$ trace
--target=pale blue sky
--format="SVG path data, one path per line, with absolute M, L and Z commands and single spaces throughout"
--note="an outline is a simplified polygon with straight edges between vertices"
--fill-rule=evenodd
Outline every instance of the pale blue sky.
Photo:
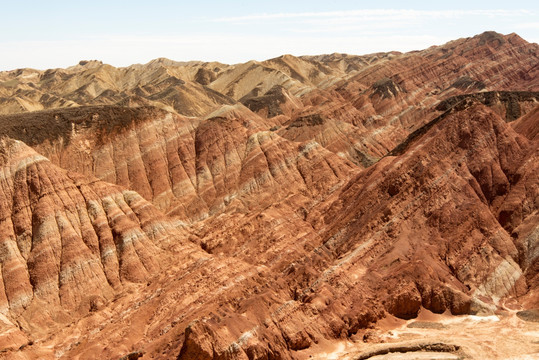
M 505 34 L 516 32 L 529 42 L 539 42 L 539 6 L 536 1 L 447 1 L 443 2 L 397 1 L 293 1 L 151 1 L 125 0 L 63 1 L 8 1 L 0 0 L 0 71 L 24 67 L 31 67 L 40 69 L 71 66 L 82 59 L 97 59 L 116 66 L 147 62 L 158 57 L 166 57 L 177 61 L 199 60 L 235 63 L 251 59 L 262 60 L 288 53 L 298 55 L 342 52 L 357 54 L 396 50 L 407 51 L 441 44 L 456 38 L 472 36 L 487 30 L 494 30 Z

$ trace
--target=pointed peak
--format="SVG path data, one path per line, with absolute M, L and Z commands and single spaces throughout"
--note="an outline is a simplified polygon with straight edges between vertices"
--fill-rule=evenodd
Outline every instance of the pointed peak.
M 505 36 L 503 34 L 495 32 L 496 31 L 486 31 L 474 37 L 474 38 L 479 40 L 479 45 L 489 44 L 502 45 L 506 40 Z

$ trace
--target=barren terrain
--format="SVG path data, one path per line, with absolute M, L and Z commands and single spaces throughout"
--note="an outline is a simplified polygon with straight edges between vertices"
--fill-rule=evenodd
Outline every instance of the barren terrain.
M 530 359 L 539 357 L 539 46 L 512 34 L 487 33 L 408 53 L 391 52 L 357 56 L 342 54 L 297 57 L 286 55 L 265 61 L 233 65 L 160 59 L 119 69 L 97 61 L 85 61 L 66 69 L 0 71 L 0 358 L 21 359 Z

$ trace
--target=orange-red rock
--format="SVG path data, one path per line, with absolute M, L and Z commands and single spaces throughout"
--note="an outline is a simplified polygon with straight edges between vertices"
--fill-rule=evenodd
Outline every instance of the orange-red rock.
M 535 309 L 538 303 L 539 113 L 537 47 L 516 36 L 490 32 L 416 52 L 353 56 L 338 54 L 297 58 L 289 55 L 265 61 L 234 65 L 195 62 L 179 63 L 163 59 L 119 69 L 92 60 L 68 69 L 37 71 L 26 69 L 0 74 L 0 130 L 0 181 L 0 357 L 48 359 L 61 358 L 296 359 L 337 340 L 393 341 L 381 332 L 407 319 L 468 314 L 503 314 L 507 319 L 514 309 Z M 537 331 L 530 324 L 518 345 L 498 357 L 520 355 L 533 348 L 524 335 Z M 509 319 L 518 329 L 524 319 Z M 459 343 L 461 355 L 470 349 Z

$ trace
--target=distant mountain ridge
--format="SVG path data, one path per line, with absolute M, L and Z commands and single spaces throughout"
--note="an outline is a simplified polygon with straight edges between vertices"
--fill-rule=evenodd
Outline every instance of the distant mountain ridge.
M 65 69 L 52 69 L 46 70 L 22 69 L 0 72 L 0 112 L 11 113 L 87 105 L 151 105 L 187 116 L 201 116 L 224 104 L 230 104 L 236 101 L 263 95 L 276 85 L 281 86 L 293 95 L 303 95 L 316 89 L 328 89 L 337 83 L 353 77 L 367 81 L 367 86 L 385 77 L 388 73 L 377 69 L 382 68 L 403 71 L 415 71 L 413 62 L 421 58 L 425 61 L 435 61 L 459 66 L 452 58 L 474 60 L 483 55 L 485 64 L 499 59 L 488 59 L 494 49 L 500 57 L 505 46 L 527 56 L 531 67 L 517 74 L 511 73 L 510 68 L 498 68 L 499 76 L 511 75 L 504 80 L 473 69 L 466 69 L 461 78 L 455 79 L 457 85 L 466 77 L 475 81 L 483 81 L 488 88 L 495 89 L 498 85 L 509 86 L 515 76 L 519 76 L 518 90 L 537 90 L 537 66 L 533 67 L 532 62 L 537 53 L 537 44 L 528 44 L 514 33 L 503 38 L 488 32 L 471 39 L 462 39 L 440 46 L 421 51 L 402 54 L 395 52 L 358 56 L 342 54 L 297 57 L 288 55 L 260 62 L 252 61 L 242 64 L 228 65 L 216 62 L 178 62 L 162 58 L 153 60 L 146 64 L 137 64 L 122 68 L 116 68 L 96 60 L 86 61 Z M 373 81 L 368 79 L 378 77 Z

